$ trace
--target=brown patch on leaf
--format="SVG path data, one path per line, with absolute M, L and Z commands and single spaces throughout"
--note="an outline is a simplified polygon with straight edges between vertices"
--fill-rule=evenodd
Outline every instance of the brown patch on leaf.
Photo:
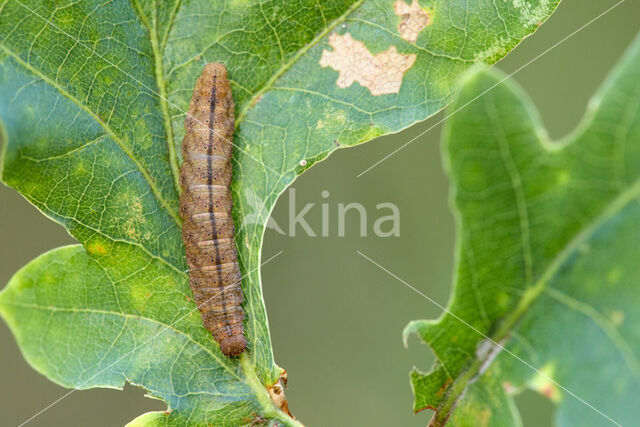
M 451 378 L 448 378 L 445 382 L 438 390 L 435 394 L 437 396 L 442 396 L 449 388 L 449 387 L 452 383 L 453 382 Z
M 427 405 L 418 409 L 414 410 L 415 415 L 416 414 L 422 411 L 427 410 L 437 411 L 437 407 L 431 406 L 432 405 Z
M 107 251 L 101 244 L 97 243 L 91 243 L 87 245 L 87 252 L 88 252 L 93 255 L 103 255 L 107 253 Z
M 352 38 L 350 34 L 341 35 L 334 33 L 329 36 L 329 43 L 334 50 L 332 51 L 324 50 L 319 63 L 322 67 L 330 67 L 339 72 L 339 76 L 336 85 L 341 88 L 347 88 L 355 81 L 369 89 L 372 95 L 398 93 L 401 86 L 403 74 L 412 67 L 416 59 L 416 54 L 399 54 L 395 46 L 391 46 L 387 51 L 372 55 L 363 43 Z
M 397 0 L 394 6 L 394 12 L 400 17 L 400 21 L 398 25 L 398 30 L 402 38 L 412 43 L 416 41 L 420 33 L 430 22 L 430 17 L 428 13 L 420 7 L 418 0 L 412 0 L 411 6 L 403 0 Z
M 506 381 L 501 383 L 504 390 L 507 394 L 511 395 L 515 394 L 517 390 L 516 389 L 510 382 Z
M 560 396 L 559 392 L 557 388 L 554 384 L 550 383 L 548 383 L 544 385 L 537 391 L 541 394 L 553 402 L 559 402 L 560 398 Z
M 277 382 L 271 386 L 267 388 L 270 397 L 274 405 L 279 409 L 284 412 L 292 418 L 295 419 L 288 407 L 288 403 L 285 396 L 284 389 L 287 384 L 287 373 L 284 369 Z
M 247 422 L 248 425 L 252 427 L 261 426 L 267 425 L 268 421 L 266 418 L 264 418 L 256 413 L 252 413 L 253 417 L 253 418 L 248 421 Z

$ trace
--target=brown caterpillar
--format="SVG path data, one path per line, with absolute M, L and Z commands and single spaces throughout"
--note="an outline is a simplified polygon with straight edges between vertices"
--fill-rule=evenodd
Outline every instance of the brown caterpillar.
M 226 356 L 237 356 L 245 350 L 247 344 L 244 334 L 243 320 L 245 315 L 241 305 L 244 299 L 234 237 L 234 226 L 231 214 L 232 200 L 229 188 L 232 174 L 231 160 L 234 125 L 234 103 L 224 64 L 208 63 L 196 84 L 185 123 L 186 132 L 182 147 L 183 162 L 180 175 L 180 183 L 183 191 L 180 197 L 180 214 L 184 221 L 182 231 L 189 271 L 190 285 L 197 305 L 201 312 L 204 326 L 211 332 Z

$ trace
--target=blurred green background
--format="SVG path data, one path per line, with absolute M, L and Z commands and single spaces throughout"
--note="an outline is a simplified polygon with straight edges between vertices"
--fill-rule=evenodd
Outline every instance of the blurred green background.
M 413 414 L 408 374 L 413 365 L 427 371 L 434 359 L 427 347 L 412 338 L 406 350 L 401 343 L 402 328 L 412 319 L 437 317 L 441 310 L 355 253 L 360 250 L 444 306 L 448 300 L 453 266 L 454 223 L 448 207 L 448 182 L 442 170 L 440 155 L 440 124 L 360 179 L 355 176 L 443 118 L 442 113 L 399 134 L 387 136 L 353 149 L 339 151 L 295 181 L 297 213 L 308 203 L 315 204 L 304 218 L 319 235 L 322 222 L 321 203 L 328 204 L 330 237 L 310 237 L 298 226 L 295 237 L 284 236 L 270 229 L 266 233 L 263 260 L 280 251 L 284 253 L 262 268 L 263 285 L 276 359 L 289 373 L 287 396 L 293 413 L 309 426 L 417 426 L 427 424 L 430 413 Z M 532 96 L 552 137 L 562 137 L 577 125 L 591 96 L 639 30 L 640 1 L 626 0 L 621 5 L 512 76 Z M 14 272 L 43 251 L 74 242 L 61 227 L 45 218 L 13 190 L 0 185 L 0 282 L 4 287 Z M 143 412 L 165 408 L 161 402 L 144 398 L 144 391 L 128 386 L 124 392 L 113 390 L 94 390 L 75 392 L 30 422 L 29 426 L 121 426 Z M 28 367 L 6 325 L 0 321 L 0 426 L 18 425 L 67 393 Z M 618 2 L 614 0 L 564 0 L 550 20 L 496 66 L 508 73 L 515 71 Z M 534 392 L 525 392 L 516 399 L 526 426 L 553 426 L 553 406 Z M 372 235 L 373 222 L 384 213 L 375 210 L 377 203 L 392 202 L 400 209 L 400 237 L 379 238 Z M 360 202 L 366 209 L 368 237 L 360 237 L 358 216 L 352 211 L 347 217 L 345 237 L 337 237 L 338 203 Z M 288 229 L 290 197 L 288 191 L 279 201 L 272 216 L 284 231 Z

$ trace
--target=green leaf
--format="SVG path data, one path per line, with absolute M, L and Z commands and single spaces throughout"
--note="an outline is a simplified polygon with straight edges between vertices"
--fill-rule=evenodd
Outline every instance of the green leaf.
M 171 269 L 159 263 L 142 264 L 145 258 L 125 247 L 112 247 L 118 258 L 127 260 L 136 267 L 125 277 L 114 277 L 111 270 L 87 256 L 84 247 L 77 245 L 56 249 L 41 256 L 17 273 L 3 292 L 0 307 L 29 362 L 39 371 L 60 385 L 79 388 L 102 387 L 122 387 L 126 381 L 142 385 L 155 397 L 161 398 L 172 408 L 188 410 L 195 419 L 210 423 L 237 424 L 239 406 L 245 413 L 271 411 L 273 417 L 279 417 L 272 408 L 263 386 L 238 364 L 227 363 L 224 356 L 213 350 L 210 334 L 201 326 L 199 312 L 187 304 L 181 278 Z
M 455 291 L 446 313 L 436 321 L 415 321 L 406 326 L 405 335 L 415 332 L 432 348 L 438 359 L 429 375 L 416 370 L 410 375 L 415 395 L 415 410 L 434 408 L 433 425 L 443 425 L 449 418 L 453 425 L 519 425 L 519 416 L 511 397 L 525 387 L 536 389 L 556 402 L 558 426 L 636 425 L 640 412 L 636 399 L 640 391 L 640 264 L 637 257 L 640 229 L 640 37 L 591 102 L 581 126 L 561 141 L 550 141 L 531 102 L 521 90 L 495 72 L 477 71 L 467 76 L 450 108 L 454 111 L 491 88 L 497 86 L 452 116 L 446 126 L 444 158 L 453 183 L 453 198 L 458 228 L 458 241 Z
M 283 372 L 274 362 L 260 283 L 261 246 L 265 223 L 279 195 L 305 169 L 337 149 L 400 130 L 439 111 L 447 101 L 456 77 L 475 63 L 496 61 L 532 32 L 556 8 L 558 0 L 480 1 L 421 0 L 421 7 L 391 0 L 271 1 L 110 1 L 49 2 L 8 0 L 0 5 L 0 115 L 6 126 L 2 178 L 48 216 L 63 225 L 83 246 L 63 248 L 39 257 L 16 275 L 0 297 L 0 308 L 31 365 L 65 387 L 121 387 L 124 381 L 140 385 L 167 402 L 169 415 L 151 413 L 135 422 L 238 424 L 259 418 L 294 423 L 270 403 L 266 390 Z M 223 358 L 213 338 L 203 329 L 189 290 L 178 212 L 177 178 L 183 123 L 195 81 L 207 62 L 224 62 L 228 68 L 236 105 L 236 125 L 233 191 L 237 237 L 245 294 L 246 332 L 251 350 L 239 360 Z M 401 23 L 412 13 L 429 21 L 421 31 Z M 357 59 L 368 57 L 379 66 L 370 72 Z

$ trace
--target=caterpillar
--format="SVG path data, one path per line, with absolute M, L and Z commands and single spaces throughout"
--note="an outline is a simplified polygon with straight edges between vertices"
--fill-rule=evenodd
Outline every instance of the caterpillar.
M 182 190 L 180 198 L 180 214 L 183 220 L 182 232 L 189 272 L 189 279 L 195 302 L 200 310 L 205 328 L 211 332 L 221 348 L 222 353 L 229 357 L 240 355 L 247 347 L 243 323 L 245 315 L 242 306 L 244 299 L 234 237 L 235 230 L 231 214 L 232 200 L 229 187 L 232 175 L 231 159 L 233 134 L 235 125 L 233 100 L 225 66 L 219 63 L 208 63 L 196 83 L 185 124 L 186 133 L 182 145 L 183 162 L 180 173 L 180 183 Z

